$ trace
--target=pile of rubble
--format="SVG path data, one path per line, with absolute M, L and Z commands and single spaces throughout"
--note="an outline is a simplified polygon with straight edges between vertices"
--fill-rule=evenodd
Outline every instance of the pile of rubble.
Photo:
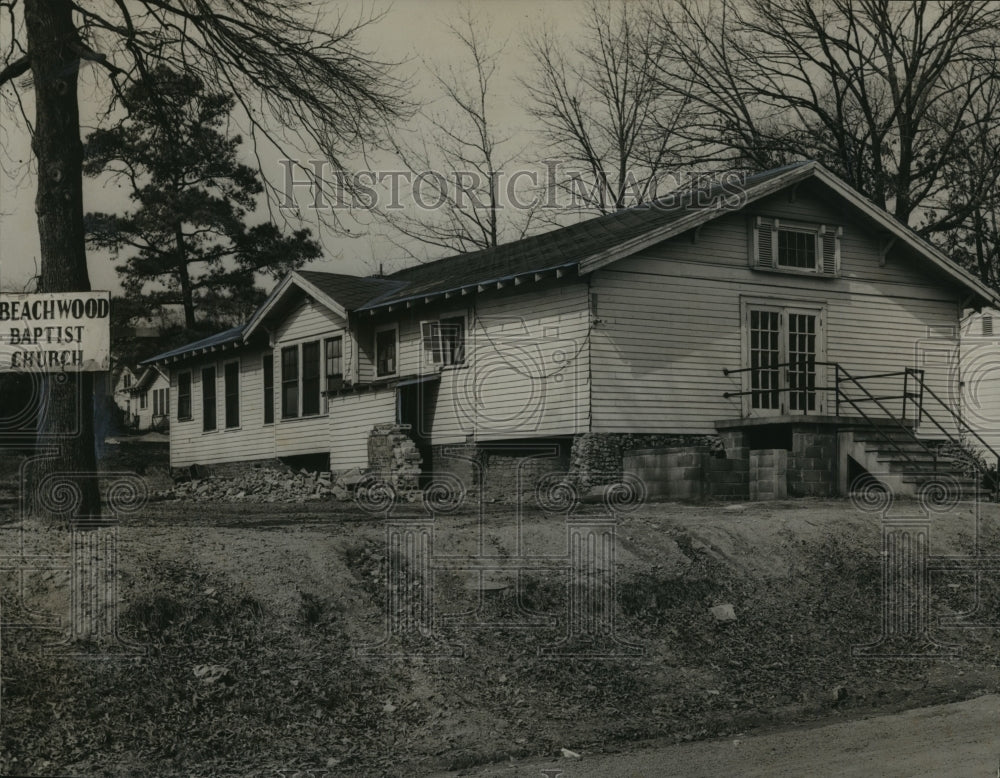
M 363 477 L 362 470 L 352 470 L 336 475 L 328 471 L 316 471 L 269 468 L 253 468 L 228 477 L 210 475 L 176 483 L 172 488 L 155 492 L 152 497 L 163 499 L 226 500 L 255 502 L 300 502 L 325 499 L 345 501 L 351 499 L 353 490 Z

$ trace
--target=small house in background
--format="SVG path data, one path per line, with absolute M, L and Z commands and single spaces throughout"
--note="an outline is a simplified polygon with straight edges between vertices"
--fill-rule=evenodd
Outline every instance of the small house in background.
M 126 419 L 129 418 L 131 403 L 131 391 L 136 379 L 136 372 L 127 365 L 121 365 L 114 368 L 111 372 L 112 395 L 114 403 L 120 410 Z
M 130 400 L 128 426 L 130 430 L 143 432 L 151 430 L 163 432 L 168 431 L 170 424 L 170 378 L 166 371 L 154 365 L 146 367 L 132 385 L 130 389 Z
M 981 311 L 969 311 L 962 322 L 960 347 L 961 361 L 961 412 L 970 429 L 969 436 L 972 444 L 984 449 L 978 438 L 991 448 L 1000 451 L 1000 310 L 989 308 Z
M 640 206 L 483 251 L 441 259 L 377 278 L 302 270 L 284 278 L 246 324 L 148 360 L 170 374 L 172 466 L 282 459 L 334 470 L 368 467 L 396 485 L 417 474 L 417 484 L 444 472 L 502 498 L 551 484 L 591 485 L 618 479 L 627 470 L 652 496 L 754 498 L 845 493 L 861 477 L 911 495 L 932 478 L 954 475 L 939 446 L 960 436 L 958 337 L 963 307 L 997 306 L 995 293 L 815 162 L 806 162 L 746 177 L 732 174 Z

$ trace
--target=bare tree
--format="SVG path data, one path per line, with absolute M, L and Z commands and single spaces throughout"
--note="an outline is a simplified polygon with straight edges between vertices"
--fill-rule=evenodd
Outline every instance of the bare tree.
M 658 182 L 690 161 L 693 146 L 678 130 L 686 121 L 689 101 L 684 89 L 665 85 L 660 74 L 668 40 L 648 24 L 648 8 L 638 3 L 613 3 L 594 0 L 588 10 L 583 36 L 569 44 L 547 29 L 529 37 L 527 45 L 534 65 L 534 76 L 524 80 L 530 114 L 537 119 L 551 156 L 549 183 L 581 211 L 607 213 L 644 202 L 656 196 Z
M 109 114 L 129 84 L 143 80 L 158 64 L 196 76 L 213 91 L 232 93 L 246 114 L 254 141 L 270 143 L 294 160 L 295 142 L 314 146 L 329 159 L 331 176 L 344 168 L 344 153 L 363 147 L 404 104 L 385 66 L 358 48 L 358 33 L 370 19 L 351 24 L 318 18 L 306 0 L 275 3 L 265 0 L 109 0 L 103 3 L 78 3 L 71 0 L 4 0 L 0 5 L 4 26 L 0 84 L 16 93 L 8 100 L 19 106 L 20 76 L 29 76 L 34 93 L 35 119 L 28 122 L 37 166 L 37 211 L 41 254 L 39 292 L 90 290 L 85 251 L 82 194 L 82 152 L 77 74 L 84 63 L 105 72 Z M 64 381 L 47 381 L 43 388 L 48 403 L 40 432 L 61 436 L 60 454 L 40 469 L 93 472 L 96 464 L 92 414 L 93 375 L 84 373 Z M 101 508 L 95 478 L 80 478 L 80 513 L 100 517 Z M 303 174 L 318 177 L 313 166 L 305 164 Z
M 495 119 L 495 83 L 499 59 L 507 42 L 490 46 L 490 27 L 488 18 L 466 6 L 455 23 L 447 25 L 462 54 L 463 66 L 430 69 L 441 97 L 419 115 L 421 120 L 411 132 L 395 134 L 393 141 L 395 153 L 409 172 L 415 203 L 400 203 L 401 208 L 381 210 L 382 217 L 404 237 L 426 245 L 455 252 L 465 252 L 493 247 L 502 241 L 522 238 L 531 226 L 536 210 L 533 194 L 518 188 L 519 177 L 510 169 L 518 154 L 510 149 L 512 138 L 503 134 Z M 410 246 L 396 240 L 401 249 L 415 256 Z
M 955 140 L 955 153 L 946 165 L 942 175 L 943 203 L 939 206 L 928 206 L 926 219 L 936 221 L 941 227 L 933 237 L 952 258 L 979 276 L 984 283 L 1000 290 L 1000 129 L 984 115 L 983 120 L 974 123 Z M 972 114 L 994 110 L 1000 85 L 999 78 L 978 101 L 969 107 Z
M 967 134 L 1000 126 L 1000 95 L 996 90 L 996 44 L 1000 20 L 1000 4 L 975 0 L 942 3 L 928 0 L 719 0 L 710 4 L 668 4 L 654 20 L 669 53 L 662 70 L 662 84 L 692 99 L 695 111 L 685 130 L 688 137 L 731 164 L 762 169 L 805 158 L 817 159 L 879 205 L 927 237 L 965 221 L 982 191 L 976 183 L 966 197 L 939 211 L 926 210 L 948 201 L 948 169 L 963 153 Z M 995 168 L 996 159 L 983 159 Z

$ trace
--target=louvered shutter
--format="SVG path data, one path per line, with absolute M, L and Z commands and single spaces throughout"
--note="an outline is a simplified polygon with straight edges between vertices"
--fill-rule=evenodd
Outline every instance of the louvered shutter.
M 821 271 L 822 275 L 835 276 L 839 274 L 840 258 L 840 239 L 842 232 L 842 228 L 838 227 L 823 226 L 820 233 L 821 255 Z
M 777 228 L 777 220 L 763 217 L 757 217 L 754 222 L 753 237 L 753 264 L 758 267 L 773 268 L 775 264 L 775 235 Z

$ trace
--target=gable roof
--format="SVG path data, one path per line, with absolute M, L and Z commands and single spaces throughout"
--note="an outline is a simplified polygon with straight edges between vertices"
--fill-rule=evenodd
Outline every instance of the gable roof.
M 135 394 L 142 392 L 159 377 L 167 378 L 166 374 L 156 365 L 151 365 L 145 368 L 135 383 L 129 389 L 130 393 Z
M 499 282 L 520 276 L 580 266 L 590 258 L 647 235 L 653 230 L 674 224 L 693 212 L 712 211 L 719 215 L 718 206 L 706 207 L 722 196 L 739 194 L 731 181 L 727 184 L 714 183 L 698 188 L 680 189 L 648 203 L 597 217 L 492 248 L 448 257 L 401 270 L 390 275 L 388 279 L 405 281 L 407 285 L 396 294 L 370 301 L 358 310 L 366 310 L 469 287 Z M 797 164 L 756 174 L 740 180 L 741 187 L 758 187 L 808 163 Z
M 712 181 L 699 186 L 677 190 L 651 202 L 480 251 L 450 256 L 398 271 L 386 277 L 365 277 L 317 271 L 296 271 L 283 278 L 246 325 L 146 360 L 143 365 L 246 339 L 296 286 L 345 318 L 352 312 L 373 312 L 420 299 L 428 300 L 526 277 L 554 274 L 560 276 L 571 270 L 582 276 L 781 191 L 811 179 L 825 186 L 898 241 L 909 248 L 987 304 L 1000 308 L 1000 299 L 995 292 L 911 230 L 814 161 L 805 161 L 748 176 Z

